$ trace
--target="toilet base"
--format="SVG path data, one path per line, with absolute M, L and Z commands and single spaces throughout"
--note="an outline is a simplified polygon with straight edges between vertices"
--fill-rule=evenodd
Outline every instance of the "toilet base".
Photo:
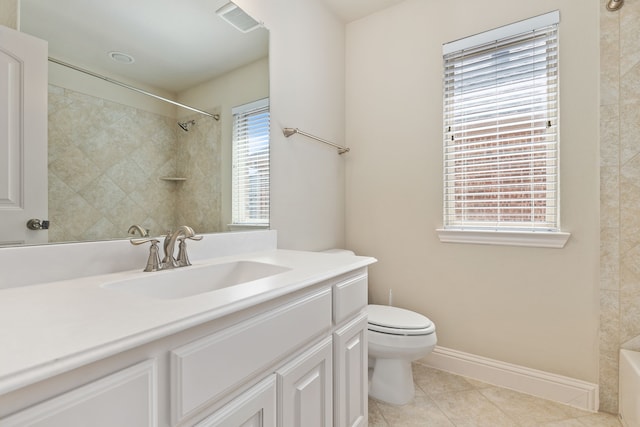
M 370 381 L 369 390 L 369 396 L 380 401 L 397 405 L 405 405 L 413 400 L 415 393 L 411 363 L 409 360 L 395 359 L 375 359 L 372 376 Z

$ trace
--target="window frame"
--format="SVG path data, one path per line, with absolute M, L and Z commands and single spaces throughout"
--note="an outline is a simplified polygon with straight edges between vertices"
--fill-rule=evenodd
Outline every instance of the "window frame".
M 243 227 L 268 228 L 270 224 L 270 161 L 269 157 L 270 145 L 270 123 L 269 98 L 264 98 L 237 106 L 232 108 L 232 156 L 231 197 L 232 204 L 231 221 L 230 227 Z M 258 197 L 264 199 L 266 196 L 266 209 L 262 207 L 253 207 L 259 211 L 259 216 L 254 216 L 247 212 L 247 203 L 253 203 L 246 200 L 249 196 L 240 194 L 239 189 L 245 185 L 247 181 L 239 182 L 247 177 L 239 173 L 239 167 L 245 167 L 252 159 L 259 163 L 259 178 L 261 182 L 257 185 Z M 238 139 L 238 135 L 243 132 L 238 129 L 240 121 L 244 121 L 243 128 L 248 127 L 246 122 L 248 118 L 261 116 L 266 114 L 266 118 L 259 118 L 257 123 L 260 129 L 258 140 Z M 252 143 L 264 144 L 266 139 L 266 157 L 263 149 L 257 152 L 254 157 L 242 158 L 239 143 L 245 148 Z M 266 175 L 264 174 L 265 162 L 266 160 Z
M 453 173 L 447 174 L 447 161 L 462 159 L 450 150 L 456 144 L 448 144 L 448 138 L 454 138 L 449 135 L 453 121 L 447 116 L 447 93 L 452 93 L 445 79 L 443 83 L 443 122 L 444 126 L 443 157 L 443 227 L 437 230 L 440 241 L 450 243 L 468 243 L 519 246 L 530 246 L 560 248 L 565 245 L 571 234 L 560 231 L 560 196 L 559 127 L 556 120 L 555 138 L 553 142 L 555 151 L 552 161 L 554 171 L 552 184 L 544 184 L 553 186 L 551 205 L 544 204 L 544 225 L 537 229 L 535 220 L 522 223 L 518 223 L 511 219 L 502 223 L 495 211 L 501 211 L 502 207 L 495 207 L 495 201 L 489 199 L 485 208 L 494 210 L 490 216 L 498 218 L 493 222 L 481 220 L 477 221 L 452 214 L 452 209 L 458 209 L 461 205 L 463 210 L 468 208 L 467 203 L 477 203 L 473 198 L 458 199 L 454 196 L 447 198 L 452 193 L 453 185 L 469 186 L 471 181 L 466 178 L 452 177 Z M 443 57 L 445 78 L 448 66 L 446 59 L 453 55 L 465 56 L 468 51 L 498 52 L 493 45 L 497 45 L 501 49 L 505 40 L 531 33 L 532 37 L 535 31 L 555 26 L 557 33 L 560 19 L 558 10 L 531 18 L 452 42 L 443 45 Z M 559 90 L 557 86 L 560 76 L 556 76 L 555 97 L 557 110 L 556 119 L 559 115 Z M 492 80 L 495 84 L 495 88 L 503 88 L 511 84 L 507 79 L 505 83 Z M 492 172 L 485 162 L 482 169 L 485 173 Z M 497 176 L 490 175 L 487 179 L 495 181 Z M 468 144 L 472 137 L 467 137 L 467 141 L 461 144 Z M 549 195 L 550 191 L 545 187 L 544 194 Z M 550 168 L 545 160 L 545 170 Z M 535 154 L 533 147 L 529 153 Z M 559 64 L 555 65 L 558 74 Z M 529 211 L 535 211 L 532 206 Z M 488 142 L 495 141 L 488 138 Z M 546 134 L 542 132 L 537 136 Z M 549 217 L 551 211 L 553 216 Z

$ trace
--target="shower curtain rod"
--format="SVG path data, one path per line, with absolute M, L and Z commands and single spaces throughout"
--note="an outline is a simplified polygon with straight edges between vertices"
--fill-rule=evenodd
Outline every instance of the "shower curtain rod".
M 49 61 L 83 73 L 103 80 L 108 82 L 134 91 L 157 99 L 163 101 L 170 103 L 179 107 L 187 109 L 213 118 L 219 120 L 219 114 L 212 114 L 202 110 L 182 104 L 155 94 L 110 78 L 76 66 L 62 61 L 52 57 L 48 57 Z
M 285 137 L 289 137 L 297 133 L 307 137 L 329 145 L 338 149 L 338 154 L 343 154 L 350 151 L 350 148 L 341 146 L 339 145 L 318 137 L 303 131 L 297 128 L 284 128 L 283 133 Z

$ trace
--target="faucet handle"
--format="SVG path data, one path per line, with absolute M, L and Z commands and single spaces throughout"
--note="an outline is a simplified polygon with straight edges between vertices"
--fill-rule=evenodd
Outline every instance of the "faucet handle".
M 146 272 L 162 270 L 162 266 L 160 260 L 159 250 L 157 245 L 160 241 L 156 239 L 151 239 L 150 251 L 146 266 L 144 270 Z
M 148 260 L 144 270 L 142 271 L 148 272 L 153 271 L 157 271 L 162 269 L 162 265 L 160 261 L 159 251 L 158 246 L 159 240 L 152 238 L 142 238 L 138 239 L 130 239 L 131 244 L 136 245 L 140 245 L 146 243 L 151 242 Z
M 202 240 L 204 236 L 198 235 L 191 236 L 182 236 L 178 237 L 179 244 L 179 248 L 178 252 L 177 261 L 178 266 L 182 267 L 183 266 L 187 266 L 191 265 L 187 253 L 187 249 L 186 240 L 188 239 L 198 241 Z
M 186 239 L 185 237 L 181 237 L 180 239 L 179 237 L 178 255 L 176 261 L 177 261 L 177 265 L 181 267 L 183 266 L 187 266 L 191 265 L 191 264 L 188 258 L 186 247 Z
M 129 240 L 132 245 L 140 245 L 145 243 L 152 242 L 155 240 L 156 242 L 160 242 L 159 241 L 153 238 L 145 237 L 141 238 L 132 238 Z

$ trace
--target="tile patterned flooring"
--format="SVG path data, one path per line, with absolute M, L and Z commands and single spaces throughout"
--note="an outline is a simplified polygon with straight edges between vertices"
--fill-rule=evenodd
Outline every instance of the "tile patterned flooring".
M 617 416 L 601 413 L 593 413 L 487 384 L 471 379 L 451 374 L 428 367 L 416 362 L 413 366 L 416 395 L 414 402 L 404 406 L 395 406 L 369 399 L 369 427 L 410 427 L 414 426 L 435 427 L 534 427 L 582 427 L 586 426 L 617 427 L 621 426 Z

